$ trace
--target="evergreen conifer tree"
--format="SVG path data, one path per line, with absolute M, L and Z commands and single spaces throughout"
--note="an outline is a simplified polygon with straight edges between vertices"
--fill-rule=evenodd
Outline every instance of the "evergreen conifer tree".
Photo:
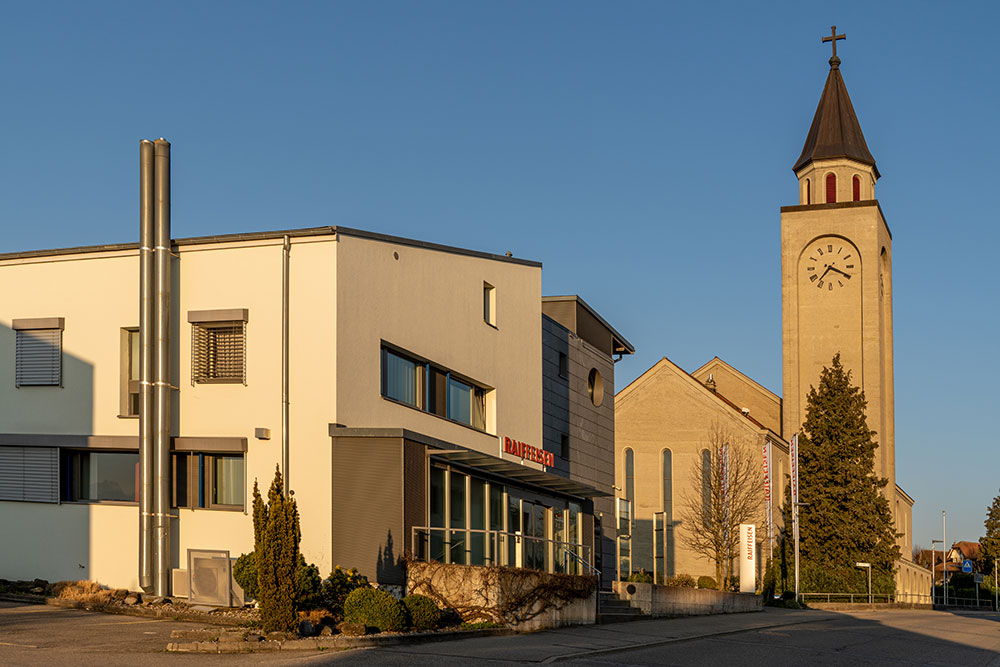
M 894 568 L 900 553 L 889 505 L 883 493 L 888 480 L 875 476 L 874 468 L 876 447 L 875 433 L 868 428 L 865 416 L 866 401 L 860 388 L 851 384 L 851 374 L 842 367 L 839 352 L 830 366 L 822 370 L 818 387 L 809 387 L 806 417 L 799 439 L 799 478 L 800 502 L 810 504 L 800 509 L 800 585 L 803 592 L 867 592 L 867 573 L 855 567 L 856 562 L 871 562 L 873 591 L 887 593 L 895 591 Z M 782 558 L 787 565 L 793 563 L 790 515 L 788 511 Z M 788 569 L 789 578 L 795 574 Z
M 257 557 L 258 577 L 262 623 L 265 631 L 281 631 L 292 632 L 296 630 L 297 620 L 295 608 L 296 600 L 296 571 L 298 566 L 300 533 L 298 513 L 295 500 L 282 494 L 283 481 L 280 471 L 276 468 L 276 473 L 268 494 L 268 503 L 263 512 L 258 513 L 255 499 L 255 520 L 260 516 L 264 517 L 262 538 Z
M 254 545 L 254 553 L 257 554 L 261 553 L 263 536 L 267 520 L 267 508 L 261 496 L 256 478 L 253 489 L 252 511 L 253 515 Z
M 981 571 L 988 574 L 993 574 L 994 560 L 1000 559 L 1000 495 L 998 495 L 987 509 L 984 525 L 986 533 L 980 540 L 980 549 L 979 566 Z

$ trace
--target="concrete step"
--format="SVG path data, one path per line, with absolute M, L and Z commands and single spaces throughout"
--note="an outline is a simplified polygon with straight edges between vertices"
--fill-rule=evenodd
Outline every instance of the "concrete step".
M 602 610 L 598 617 L 598 623 L 602 624 L 622 622 L 633 621 L 642 619 L 646 617 L 637 609 L 631 607 L 629 613 L 607 612 Z

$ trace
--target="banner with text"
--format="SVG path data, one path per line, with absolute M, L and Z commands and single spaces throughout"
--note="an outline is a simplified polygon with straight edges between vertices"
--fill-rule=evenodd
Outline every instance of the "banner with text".
M 766 536 L 769 545 L 773 539 L 773 521 L 772 498 L 772 484 L 771 473 L 773 462 L 773 447 L 771 442 L 765 440 L 762 446 L 764 495 L 766 518 Z

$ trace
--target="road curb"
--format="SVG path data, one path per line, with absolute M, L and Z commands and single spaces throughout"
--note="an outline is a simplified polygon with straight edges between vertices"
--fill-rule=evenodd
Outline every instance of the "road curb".
M 493 636 L 518 634 L 508 628 L 490 628 L 475 630 L 460 630 L 448 632 L 431 632 L 391 635 L 372 635 L 353 637 L 344 636 L 305 638 L 279 641 L 275 640 L 253 641 L 218 641 L 170 642 L 167 646 L 167 652 L 188 653 L 246 653 L 313 650 L 365 648 L 439 642 Z

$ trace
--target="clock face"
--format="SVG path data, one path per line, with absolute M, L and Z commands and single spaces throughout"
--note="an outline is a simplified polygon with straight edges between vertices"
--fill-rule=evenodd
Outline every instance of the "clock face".
M 804 265 L 805 269 L 805 277 L 810 285 L 824 292 L 833 292 L 843 288 L 850 284 L 856 277 L 860 263 L 854 247 L 841 239 L 835 238 L 825 238 L 813 242 L 806 250 Z

